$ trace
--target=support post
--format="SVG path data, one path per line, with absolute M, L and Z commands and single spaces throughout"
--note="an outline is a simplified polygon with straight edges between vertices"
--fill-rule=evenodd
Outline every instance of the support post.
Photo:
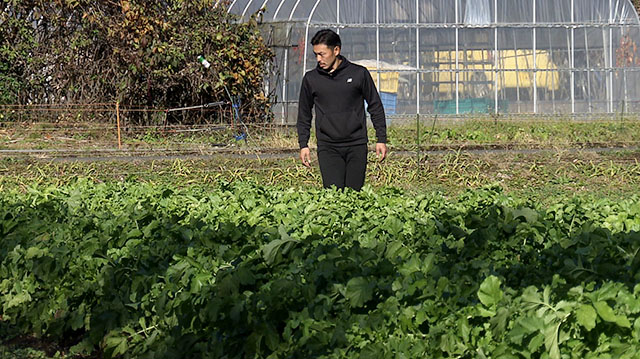
M 119 101 L 116 101 L 116 110 L 117 128 L 118 148 L 118 149 L 122 149 L 121 136 L 121 131 L 120 116 Z
M 420 116 L 418 112 L 416 115 L 416 124 L 417 144 L 417 155 L 418 169 L 420 169 L 420 164 L 421 144 L 420 125 Z

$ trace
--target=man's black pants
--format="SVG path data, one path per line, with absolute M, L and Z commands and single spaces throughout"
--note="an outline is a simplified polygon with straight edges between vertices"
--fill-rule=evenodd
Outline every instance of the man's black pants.
M 328 188 L 334 185 L 338 188 L 349 187 L 359 191 L 364 184 L 367 161 L 367 156 L 368 148 L 366 144 L 350 146 L 341 147 L 322 145 L 318 145 L 318 159 L 324 187 Z

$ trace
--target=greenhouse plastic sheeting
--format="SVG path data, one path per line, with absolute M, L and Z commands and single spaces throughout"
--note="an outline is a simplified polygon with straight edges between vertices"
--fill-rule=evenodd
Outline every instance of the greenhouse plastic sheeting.
M 276 55 L 265 82 L 265 89 L 274 99 L 276 116 L 284 123 L 295 122 L 299 88 L 304 73 L 314 68 L 316 63 L 309 42 L 314 33 L 323 28 L 333 28 L 342 38 L 342 52 L 347 58 L 368 68 L 381 91 L 388 93 L 395 103 L 388 103 L 397 117 L 409 117 L 439 113 L 443 109 L 452 114 L 470 112 L 562 114 L 636 112 L 640 109 L 640 56 L 638 47 L 640 24 L 632 1 L 606 0 L 355 0 L 235 0 L 217 2 L 214 6 L 225 6 L 243 22 L 254 16 L 259 22 L 266 40 Z

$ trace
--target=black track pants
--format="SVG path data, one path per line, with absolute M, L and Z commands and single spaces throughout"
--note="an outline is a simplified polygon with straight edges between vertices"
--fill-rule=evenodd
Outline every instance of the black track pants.
M 324 187 L 328 188 L 334 185 L 338 188 L 350 187 L 358 191 L 361 189 L 364 183 L 367 161 L 367 156 L 368 148 L 366 144 L 342 147 L 326 146 L 327 145 L 318 146 L 318 159 Z

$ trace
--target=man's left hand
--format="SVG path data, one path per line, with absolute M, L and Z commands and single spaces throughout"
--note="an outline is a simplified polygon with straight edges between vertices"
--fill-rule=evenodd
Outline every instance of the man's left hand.
M 376 153 L 379 159 L 379 161 L 383 161 L 386 157 L 387 153 L 387 147 L 385 143 L 376 143 Z

